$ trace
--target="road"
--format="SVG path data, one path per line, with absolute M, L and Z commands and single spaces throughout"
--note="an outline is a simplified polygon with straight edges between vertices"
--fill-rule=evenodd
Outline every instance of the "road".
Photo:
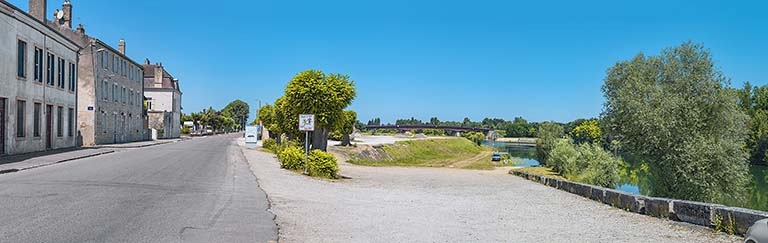
M 268 242 L 277 240 L 277 227 L 270 212 L 266 195 L 259 187 L 232 135 L 193 139 L 176 143 L 138 149 L 127 149 L 111 154 L 8 174 L 0 175 L 0 242 Z

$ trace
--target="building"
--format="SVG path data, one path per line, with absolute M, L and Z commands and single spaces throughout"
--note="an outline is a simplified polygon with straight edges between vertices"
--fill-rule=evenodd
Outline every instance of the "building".
M 143 110 L 143 70 L 141 64 L 135 62 L 126 55 L 126 44 L 124 40 L 120 40 L 117 49 L 94 37 L 87 35 L 81 24 L 76 30 L 72 30 L 72 4 L 68 1 L 64 1 L 61 12 L 53 13 L 57 20 L 47 23 L 76 43 L 82 48 L 78 68 L 77 127 L 83 146 L 93 146 L 99 144 L 106 144 L 132 142 L 145 140 L 147 131 L 144 125 L 145 116 Z
M 144 74 L 144 95 L 146 98 L 146 104 L 148 112 L 148 124 L 149 128 L 157 131 L 157 138 L 178 138 L 181 134 L 181 99 L 182 93 L 179 86 L 179 80 L 175 78 L 167 72 L 161 63 L 151 64 L 148 58 L 143 66 Z
M 76 134 L 75 130 L 76 116 L 77 69 L 79 46 L 46 24 L 46 4 L 45 0 L 31 0 L 29 14 L 6 1 L 0 1 L 0 156 L 71 147 L 76 146 Z

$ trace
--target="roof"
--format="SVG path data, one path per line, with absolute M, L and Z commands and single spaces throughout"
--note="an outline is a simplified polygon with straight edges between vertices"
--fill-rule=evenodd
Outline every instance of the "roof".
M 52 31 L 56 35 L 60 37 L 68 43 L 60 43 L 66 46 L 68 44 L 75 48 L 71 50 L 78 51 L 82 48 L 74 41 L 68 38 L 57 30 L 53 28 L 47 24 L 32 16 L 27 12 L 20 9 L 16 6 L 3 0 L 0 0 L 0 13 L 6 14 L 10 17 L 18 19 L 21 22 L 33 28 L 42 33 L 45 31 L 29 23 L 25 20 L 22 20 L 15 17 L 14 13 L 20 13 L 32 21 L 40 24 L 49 31 Z
M 144 84 L 145 90 L 158 89 L 170 89 L 175 90 L 181 92 L 179 85 L 178 80 L 173 77 L 161 64 L 150 64 L 147 58 L 146 64 L 142 65 L 144 72 Z M 163 70 L 161 87 L 155 87 L 154 85 L 156 77 L 155 78 L 156 68 L 160 68 Z

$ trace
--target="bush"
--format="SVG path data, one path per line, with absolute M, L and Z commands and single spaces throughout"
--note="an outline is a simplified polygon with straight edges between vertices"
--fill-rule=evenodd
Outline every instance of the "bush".
M 267 138 L 262 141 L 262 146 L 263 148 L 276 153 L 276 151 L 277 143 L 275 139 Z
M 431 136 L 445 136 L 445 131 L 441 129 L 426 129 L 422 130 L 422 132 L 424 135 Z
M 570 139 L 562 139 L 557 141 L 549 156 L 549 163 L 553 168 L 566 178 L 570 180 L 609 188 L 613 188 L 618 184 L 620 179 L 619 173 L 623 161 L 613 156 L 604 150 L 598 144 L 587 143 L 579 145 L 574 144 Z
M 330 153 L 319 150 L 312 150 L 309 155 L 308 172 L 310 176 L 314 176 L 333 179 L 337 179 L 338 177 L 339 168 L 335 156 Z
M 181 129 L 181 134 L 190 134 L 191 130 L 190 127 L 183 126 Z
M 306 157 L 303 150 L 301 148 L 294 146 L 288 146 L 277 153 L 277 157 L 281 164 L 281 168 L 291 170 L 295 170 L 304 169 Z
M 463 134 L 463 137 L 473 142 L 477 145 L 480 146 L 485 139 L 486 139 L 484 134 L 480 132 L 468 132 Z

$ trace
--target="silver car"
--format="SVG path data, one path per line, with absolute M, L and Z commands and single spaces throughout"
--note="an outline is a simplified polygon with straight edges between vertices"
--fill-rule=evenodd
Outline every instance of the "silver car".
M 746 235 L 747 237 L 745 241 L 747 243 L 768 243 L 768 219 L 764 219 L 758 221 L 749 228 Z

